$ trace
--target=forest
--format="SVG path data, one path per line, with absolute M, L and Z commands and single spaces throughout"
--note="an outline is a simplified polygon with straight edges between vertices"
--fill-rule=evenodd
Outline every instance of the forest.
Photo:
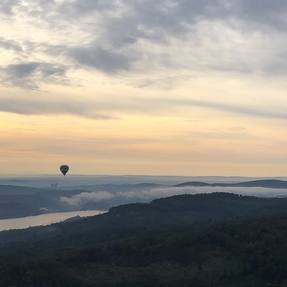
M 1 232 L 0 265 L 0 285 L 10 287 L 82 286 L 168 286 L 221 287 L 227 286 L 244 287 L 287 286 L 287 214 L 284 210 L 284 200 L 259 198 L 217 193 L 215 194 L 179 196 L 153 201 L 149 204 L 134 204 L 113 208 L 106 214 L 91 218 L 21 231 Z M 208 216 L 199 214 L 205 214 L 209 210 Z

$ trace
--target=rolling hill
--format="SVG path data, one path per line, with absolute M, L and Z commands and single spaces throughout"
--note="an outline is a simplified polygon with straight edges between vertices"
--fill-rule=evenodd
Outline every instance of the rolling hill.
M 274 179 L 266 180 L 268 179 L 264 180 L 259 180 L 243 182 L 235 183 L 215 183 L 195 182 L 186 182 L 175 185 L 177 187 L 189 187 L 187 186 L 196 187 L 254 187 L 271 188 L 286 189 L 287 187 L 287 181 L 277 180 L 272 180 Z

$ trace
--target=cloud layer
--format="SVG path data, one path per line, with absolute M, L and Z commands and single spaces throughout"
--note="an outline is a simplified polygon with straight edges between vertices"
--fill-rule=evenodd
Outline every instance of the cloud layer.
M 280 0 L 271 1 L 267 0 L 161 0 L 157 1 L 147 0 L 23 0 L 3 0 L 0 4 L 0 17 L 1 27 L 0 50 L 5 56 L 0 66 L 0 79 L 3 85 L 29 90 L 44 90 L 50 85 L 64 86 L 69 85 L 73 86 L 89 84 L 90 89 L 98 83 L 91 84 L 99 75 L 103 75 L 112 82 L 116 79 L 120 82 L 138 89 L 146 88 L 157 89 L 178 87 L 184 81 L 204 75 L 212 78 L 218 74 L 238 77 L 259 76 L 265 79 L 286 77 L 287 68 L 286 62 L 287 48 L 286 33 L 287 23 L 286 19 L 287 9 L 286 1 Z M 172 101 L 164 101 L 158 102 L 151 98 L 148 109 L 145 102 L 141 107 L 135 107 L 135 113 L 139 110 L 154 111 L 157 106 L 159 112 L 167 106 L 192 106 L 243 115 L 271 118 L 285 119 L 285 103 L 277 106 L 270 110 L 270 105 L 256 107 L 240 102 L 229 103 L 225 99 L 204 99 L 199 95 L 192 95 L 188 101 L 183 100 L 180 94 L 173 97 Z M 102 104 L 89 102 L 86 107 L 79 106 L 79 111 L 67 106 L 68 113 L 91 116 L 103 109 Z M 28 100 L 31 105 L 23 108 L 23 100 L 20 95 L 18 108 L 5 108 L 1 110 L 31 114 L 37 114 L 39 99 Z M 126 95 L 120 95 L 125 109 L 118 108 L 119 112 L 126 111 L 133 100 L 134 94 L 125 102 Z M 47 94 L 42 100 L 42 106 L 47 105 L 45 115 L 51 106 Z M 110 117 L 114 110 L 110 95 L 110 111 L 103 111 L 105 117 Z M 112 98 L 117 96 L 117 90 L 113 90 Z M 93 104 L 97 105 L 97 110 L 90 110 Z M 59 95 L 59 107 L 64 99 Z M 55 113 L 62 109 L 55 105 Z M 71 95 L 71 102 L 76 99 Z M 16 103 L 13 98 L 11 106 Z
M 187 194 L 197 194 L 219 192 L 224 192 L 231 193 L 248 196 L 267 197 L 287 197 L 287 190 L 285 189 L 260 188 L 254 187 L 255 188 L 231 187 L 163 187 L 161 188 L 157 188 L 141 190 L 136 189 L 134 190 L 123 192 L 102 191 L 96 192 L 83 192 L 73 196 L 69 197 L 62 197 L 61 200 L 62 203 L 75 207 L 81 207 L 87 204 L 94 204 L 98 203 L 108 205 L 113 205 L 114 202 L 124 204 L 122 203 L 139 202 L 148 202 L 154 199 L 162 198 L 176 195 Z
M 145 0 L 113 0 L 109 1 L 93 0 L 51 0 L 47 1 L 35 0 L 3 0 L 0 5 L 3 20 L 11 21 L 15 24 L 37 25 L 39 31 L 53 36 L 53 40 L 48 43 L 43 43 L 28 34 L 16 43 L 14 39 L 9 39 L 9 35 L 1 39 L 0 44 L 2 48 L 20 52 L 28 42 L 34 42 L 34 48 L 14 64 L 20 67 L 36 61 L 39 56 L 39 50 L 45 50 L 46 57 L 50 57 L 53 50 L 57 49 L 59 57 L 58 68 L 65 60 L 71 67 L 76 66 L 83 69 L 89 68 L 101 71 L 108 74 L 142 70 L 146 72 L 147 66 L 152 63 L 151 68 L 186 69 L 198 72 L 208 70 L 241 72 L 286 73 L 286 64 L 287 44 L 285 40 L 287 6 L 285 0 L 256 0 L 252 1 L 244 0 L 161 0 L 157 1 Z M 7 66 L 8 80 L 21 85 L 21 73 L 14 72 L 11 76 L 11 67 Z
M 106 201 L 111 199 L 115 197 L 114 196 L 112 193 L 103 191 L 104 192 L 83 192 L 72 197 L 63 197 L 61 198 L 61 202 L 65 203 L 72 206 L 81 206 L 87 203 L 91 203 L 95 202 Z

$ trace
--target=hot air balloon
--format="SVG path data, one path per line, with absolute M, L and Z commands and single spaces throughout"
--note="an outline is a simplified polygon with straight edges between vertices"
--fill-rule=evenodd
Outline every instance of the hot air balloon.
M 69 170 L 70 169 L 68 165 L 61 165 L 60 168 L 60 170 L 65 177 L 68 172 Z

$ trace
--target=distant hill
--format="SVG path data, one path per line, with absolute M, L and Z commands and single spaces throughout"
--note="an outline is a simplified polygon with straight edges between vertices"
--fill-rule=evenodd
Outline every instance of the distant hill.
M 23 186 L 4 185 L 0 185 L 0 219 L 14 218 L 37 215 L 44 213 L 62 212 L 80 210 L 108 210 L 110 207 L 133 202 L 145 202 L 156 197 L 157 190 L 161 188 L 172 194 L 174 186 L 165 186 L 153 183 L 147 183 L 146 182 L 133 184 L 118 184 L 86 185 L 75 189 L 47 188 L 39 188 Z M 277 180 L 258 180 L 253 181 L 234 183 L 208 183 L 197 181 L 178 184 L 174 187 L 206 187 L 212 190 L 212 187 L 218 187 L 217 190 L 221 191 L 219 187 L 240 187 L 248 189 L 252 187 L 271 188 L 280 190 L 281 189 L 287 188 L 287 181 Z M 97 192 L 104 192 L 108 194 L 108 198 L 104 200 L 97 200 Z M 86 193 L 93 193 L 90 197 Z M 72 204 L 78 200 L 79 204 Z M 164 194 L 163 190 L 158 194 Z
M 287 188 L 287 181 L 277 180 L 258 180 L 254 181 L 251 181 L 235 183 L 215 183 L 195 182 L 186 182 L 175 185 L 177 187 L 185 187 L 189 186 L 200 187 L 249 187 L 253 187 L 274 188 L 283 189 Z

